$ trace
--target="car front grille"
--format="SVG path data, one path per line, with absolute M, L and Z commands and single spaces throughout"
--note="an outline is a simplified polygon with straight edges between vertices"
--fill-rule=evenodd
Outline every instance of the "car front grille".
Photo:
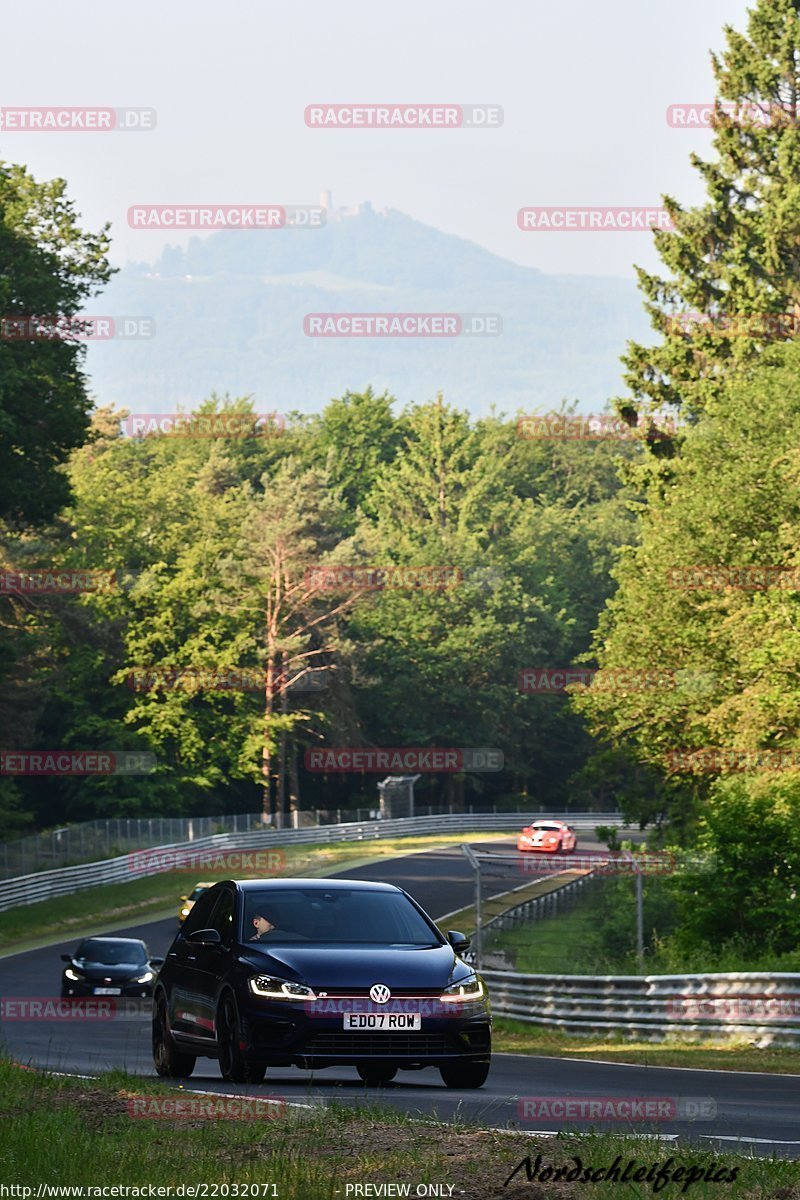
M 302 1053 L 309 1056 L 316 1055 L 325 1056 L 343 1054 L 349 1055 L 431 1057 L 439 1055 L 451 1055 L 459 1052 L 459 1048 L 452 1039 L 442 1034 L 432 1033 L 364 1033 L 332 1032 L 317 1034 L 306 1043 Z

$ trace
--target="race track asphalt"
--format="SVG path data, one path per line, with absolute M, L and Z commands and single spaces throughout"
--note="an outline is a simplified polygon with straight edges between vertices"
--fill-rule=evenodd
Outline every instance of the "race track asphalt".
M 400 1073 L 392 1083 L 369 1093 L 386 1105 L 430 1117 L 533 1132 L 593 1129 L 655 1134 L 670 1142 L 740 1149 L 760 1155 L 800 1158 L 800 1076 L 694 1070 L 534 1056 L 495 1054 L 489 1080 L 479 1092 L 444 1088 L 437 1070 Z M 152 1076 L 149 1018 L 145 1015 L 125 1021 L 2 1021 L 0 1035 L 14 1061 L 64 1072 L 93 1075 L 116 1066 L 138 1075 Z M 436 919 L 471 903 L 474 883 L 469 865 L 457 846 L 341 871 L 337 878 L 383 879 L 406 888 Z M 324 1105 L 334 1098 L 339 1104 L 363 1102 L 366 1092 L 354 1069 L 340 1066 L 315 1075 L 292 1068 L 271 1070 L 261 1086 L 233 1085 L 222 1081 L 215 1061 L 200 1059 L 188 1087 L 195 1091 L 280 1098 L 288 1104 Z M 57 996 L 61 965 L 59 955 L 74 948 L 75 939 L 8 957 L 0 963 L 3 998 Z M 662 1100 L 681 1115 L 653 1121 L 546 1120 L 543 1098 L 582 1100 Z M 175 933 L 176 923 L 171 919 L 137 924 L 115 935 L 144 937 L 153 955 L 164 955 Z M 513 850 L 514 843 L 487 842 L 482 848 L 496 852 Z M 495 891 L 515 886 L 519 877 L 502 881 L 498 875 Z M 582 836 L 580 850 L 591 848 L 594 838 Z M 99 917 L 96 934 L 105 932 Z

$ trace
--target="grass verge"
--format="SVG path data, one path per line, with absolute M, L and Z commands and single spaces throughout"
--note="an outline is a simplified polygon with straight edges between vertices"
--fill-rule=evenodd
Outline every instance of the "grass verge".
M 134 923 L 143 916 L 153 919 L 175 915 L 176 922 L 180 897 L 192 888 L 198 879 L 218 880 L 230 877 L 230 871 L 193 873 L 167 872 L 132 881 L 92 888 L 65 896 L 0 912 L 0 950 L 17 951 L 34 947 L 38 939 L 52 942 L 59 933 L 77 936 Z M 509 836 L 503 834 L 462 833 L 455 835 L 440 835 L 335 843 L 323 846 L 293 845 L 285 848 L 285 867 L 277 874 L 287 876 L 319 876 L 352 866 L 376 862 L 386 858 L 449 846 L 470 840 L 490 841 Z
M 138 1195 L 148 1196 L 148 1185 L 174 1189 L 162 1195 L 187 1196 L 190 1188 L 207 1185 L 197 1196 L 280 1198 L 284 1200 L 338 1200 L 367 1195 L 451 1195 L 459 1200 L 541 1200 L 545 1197 L 640 1197 L 654 1192 L 653 1183 L 583 1182 L 584 1171 L 609 1169 L 619 1157 L 618 1171 L 647 1168 L 655 1179 L 655 1163 L 668 1172 L 666 1184 L 657 1191 L 665 1199 L 687 1194 L 694 1200 L 735 1197 L 739 1200 L 800 1200 L 800 1169 L 795 1161 L 746 1158 L 618 1135 L 563 1135 L 547 1138 L 424 1121 L 366 1103 L 356 1108 L 343 1105 L 284 1110 L 271 1118 L 257 1121 L 185 1118 L 133 1119 L 130 1107 L 146 1096 L 150 1110 L 164 1098 L 175 1100 L 177 1090 L 117 1072 L 97 1080 L 78 1080 L 22 1070 L 0 1060 L 0 1158 L 5 1182 L 32 1191 L 12 1193 L 25 1200 L 47 1186 L 140 1188 Z M 527 1157 L 539 1176 L 549 1168 L 579 1169 L 575 1182 L 527 1181 L 524 1165 L 505 1187 L 505 1182 Z M 683 1178 L 691 1167 L 718 1180 L 684 1185 Z M 684 1176 L 672 1183 L 671 1173 L 682 1168 Z M 382 1192 L 364 1186 L 384 1184 Z
M 494 1017 L 493 1050 L 497 1052 L 576 1058 L 594 1058 L 612 1062 L 697 1069 L 764 1072 L 782 1074 L 800 1074 L 800 1050 L 784 1048 L 757 1048 L 744 1041 L 734 1041 L 722 1043 L 681 1041 L 677 1039 L 654 1044 L 615 1037 L 580 1037 L 506 1018 Z
M 512 908 L 516 907 L 527 901 L 560 889 L 573 880 L 588 873 L 583 870 L 566 870 L 555 875 L 549 876 L 484 899 L 482 905 L 482 919 L 485 924 Z M 473 904 L 448 916 L 448 923 L 459 929 L 472 934 L 476 926 L 476 910 Z M 491 931 L 487 929 L 487 937 L 491 937 Z

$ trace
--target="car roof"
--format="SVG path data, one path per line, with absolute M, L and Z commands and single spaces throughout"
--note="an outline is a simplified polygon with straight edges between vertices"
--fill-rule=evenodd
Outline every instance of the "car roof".
M 199 887 L 206 888 L 213 887 L 216 881 L 198 881 L 194 886 L 193 890 Z
M 87 942 L 98 941 L 109 942 L 119 944 L 132 944 L 145 945 L 144 940 L 137 938 L 123 938 L 111 936 L 99 935 L 91 935 L 91 936 L 80 939 L 81 945 Z
M 378 881 L 349 880 L 326 878 L 290 878 L 283 877 L 275 879 L 254 879 L 221 881 L 233 884 L 236 888 L 244 892 L 284 889 L 290 887 L 324 891 L 345 890 L 394 892 L 398 893 L 403 890 L 394 885 Z

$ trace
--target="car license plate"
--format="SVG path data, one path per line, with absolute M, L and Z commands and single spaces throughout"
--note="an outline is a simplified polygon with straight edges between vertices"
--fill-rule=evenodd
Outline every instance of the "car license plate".
M 358 1013 L 346 1013 L 344 1017 L 344 1030 L 368 1032 L 375 1030 L 389 1031 L 396 1030 L 421 1030 L 421 1015 L 417 1013 L 374 1013 L 370 1014 Z
M 97 987 L 93 989 L 95 995 L 121 995 L 121 988 Z

